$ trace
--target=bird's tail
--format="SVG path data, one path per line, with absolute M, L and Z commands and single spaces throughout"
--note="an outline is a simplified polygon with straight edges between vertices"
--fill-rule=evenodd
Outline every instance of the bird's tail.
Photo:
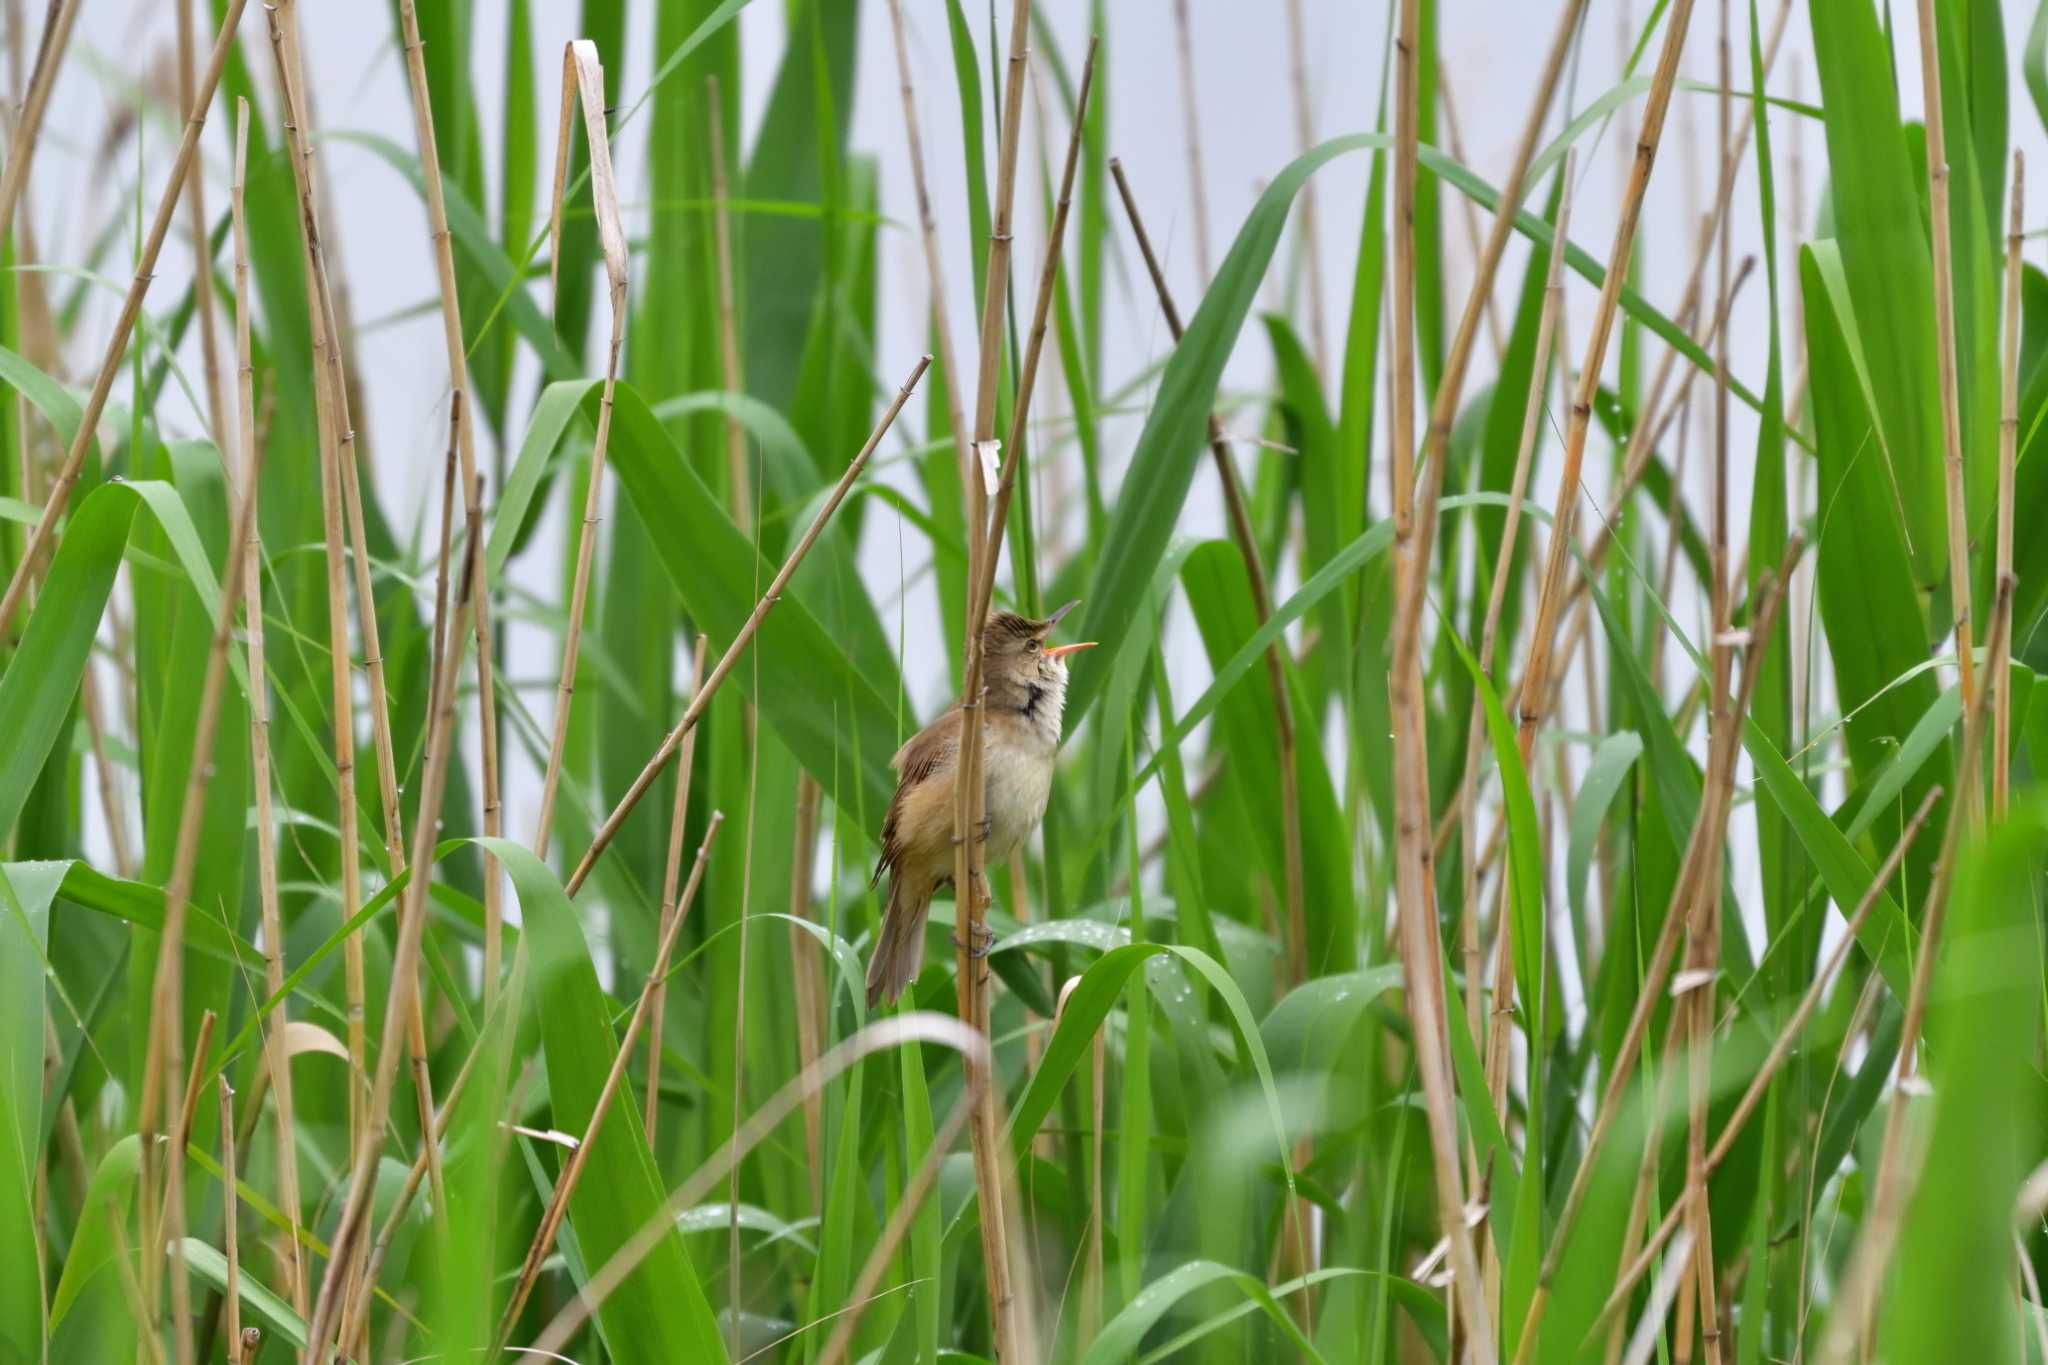
M 891 873 L 891 884 L 882 924 L 871 954 L 866 977 L 866 1002 L 871 1009 L 880 1001 L 894 1002 L 919 972 L 922 964 L 926 923 L 934 887 L 915 885 L 900 867 Z

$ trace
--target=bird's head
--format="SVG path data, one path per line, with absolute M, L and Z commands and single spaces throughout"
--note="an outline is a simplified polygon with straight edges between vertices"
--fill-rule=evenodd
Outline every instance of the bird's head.
M 1079 603 L 1070 601 L 1044 618 L 1036 619 L 1005 611 L 991 612 L 983 633 L 984 678 L 991 704 L 1009 706 L 1032 715 L 1048 714 L 1056 726 L 1064 702 L 1068 677 L 1066 656 L 1094 646 L 1095 641 L 1051 645 L 1048 639 L 1062 618 Z

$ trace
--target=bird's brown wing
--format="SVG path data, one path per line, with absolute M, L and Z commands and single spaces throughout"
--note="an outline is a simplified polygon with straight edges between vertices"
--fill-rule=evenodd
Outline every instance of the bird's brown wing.
M 903 851 L 902 821 L 909 793 L 929 778 L 951 767 L 958 750 L 958 709 L 956 705 L 910 738 L 891 759 L 890 766 L 900 775 L 881 832 L 881 855 L 870 886 L 878 883 L 883 872 L 895 866 Z

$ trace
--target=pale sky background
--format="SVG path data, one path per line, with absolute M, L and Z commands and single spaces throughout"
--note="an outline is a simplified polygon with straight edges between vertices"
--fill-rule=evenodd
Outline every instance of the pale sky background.
M 404 536 L 414 518 L 435 515 L 448 390 L 437 316 L 421 309 L 435 290 L 424 208 L 409 186 L 367 150 L 329 143 L 328 239 L 347 271 L 358 323 L 387 318 L 357 347 L 381 501 Z M 1261 186 L 1299 151 L 1282 0 L 1189 0 L 1212 250 L 1220 259 Z M 57 88 L 30 195 L 47 254 L 69 263 L 119 187 L 88 179 L 92 146 L 140 73 L 172 53 L 172 8 L 160 0 L 84 0 L 73 55 Z M 1171 0 L 1117 0 L 1108 7 L 1109 150 L 1125 161 L 1185 313 L 1200 294 Z M 1441 47 L 1469 165 L 1494 185 L 1504 176 L 1558 12 L 1555 3 L 1442 0 Z M 300 0 L 306 56 L 321 129 L 374 131 L 411 148 L 414 138 L 403 66 L 386 5 L 370 0 Z M 1711 95 L 1678 95 L 1649 197 L 1640 246 L 1645 293 L 1660 309 L 1676 308 L 1714 163 L 1716 105 Z M 956 111 L 943 8 L 936 0 L 906 0 L 912 58 L 960 345 L 971 344 L 973 309 Z M 1371 129 L 1380 90 L 1387 4 L 1304 0 L 1307 89 L 1317 138 Z M 887 4 L 864 0 L 850 146 L 880 157 L 882 212 L 901 225 L 915 224 Z M 1352 154 L 1316 177 L 1322 291 L 1332 366 L 1338 363 L 1369 159 Z M 881 234 L 877 379 L 893 387 L 925 344 L 926 277 L 915 233 L 886 226 Z M 1790 225 L 1811 222 L 1826 158 L 1819 126 L 1780 110 L 1772 118 L 1780 203 L 1780 287 L 1788 305 L 1798 286 Z M 1640 98 L 1597 141 L 1582 140 L 1572 237 L 1601 260 L 1607 255 Z M 1165 354 L 1169 340 L 1141 278 L 1112 272 L 1101 389 L 1113 388 Z M 1581 110 L 1612 85 L 1649 0 L 1594 0 L 1579 62 L 1559 103 Z M 749 146 L 782 48 L 783 6 L 762 0 L 740 16 Z M 551 148 L 563 42 L 578 35 L 575 3 L 535 0 L 532 8 L 543 155 Z M 477 0 L 475 95 L 487 150 L 497 144 L 502 111 L 504 4 Z M 2015 59 L 2033 9 L 2008 0 L 2012 142 L 2045 167 L 2047 147 Z M 924 712 L 949 692 L 948 663 L 914 637 L 936 621 L 928 590 L 907 599 L 913 641 L 906 672 Z M 1761 388 L 1767 296 L 1760 276 L 1744 291 L 1730 336 L 1737 376 Z M 1794 4 L 1769 92 L 1818 98 L 1805 4 Z M 653 74 L 653 4 L 631 4 L 621 103 L 637 99 Z M 1447 321 L 1464 302 L 1471 260 L 1461 202 L 1446 190 Z M 1893 5 L 1902 104 L 1910 117 L 1921 107 L 1914 7 Z M 614 153 L 624 200 L 646 199 L 645 117 L 621 131 Z M 1044 230 L 1035 195 L 1020 195 L 1017 294 L 1028 299 Z M 1076 68 L 1087 37 L 1085 0 L 1043 0 L 1039 7 Z M 1698 4 L 1684 74 L 1714 81 L 1718 4 Z M 1736 185 L 1733 231 L 1737 255 L 1761 252 L 1753 162 Z M 1244 389 L 1267 383 L 1269 359 L 1261 328 L 1248 326 L 1225 382 Z M 230 133 L 218 102 L 205 139 L 211 206 L 224 206 Z M 1738 405 L 1731 468 L 1739 546 L 1755 425 Z M 75 337 L 74 382 L 111 323 L 118 299 L 102 291 Z M 878 586 L 896 582 L 895 531 L 876 515 L 863 556 Z M 1223 533 L 1213 481 L 1200 476 L 1179 526 L 1191 534 Z M 513 673 L 552 676 L 553 637 L 514 635 Z M 1172 654 L 1185 699 L 1207 680 L 1198 641 L 1180 629 Z M 522 781 L 516 764 L 508 773 L 507 829 L 528 829 L 538 781 Z M 149 306 L 168 308 L 190 266 L 174 235 Z M 550 584 L 561 518 L 513 572 Z M 1583 345 L 1595 292 L 1574 278 L 1568 292 L 1571 345 Z M 252 65 L 267 88 L 272 69 L 259 6 L 243 22 Z M 1526 253 L 1517 238 L 1496 288 L 1505 326 Z M 1747 815 L 1737 813 L 1737 891 L 1754 883 L 1753 841 Z M 1747 90 L 1747 6 L 1733 6 L 1736 89 Z M 153 204 L 173 132 L 161 119 L 150 125 Z M 1555 489 L 1555 441 L 1540 458 L 1533 494 L 1548 504 Z M 1135 420 L 1106 429 L 1112 459 L 1126 455 L 1138 429 Z M 1482 333 L 1473 386 L 1491 376 L 1496 357 Z M 1705 460 L 1694 458 L 1693 504 L 1705 518 Z M 1804 203 L 1793 202 L 1795 149 L 1804 147 Z M 1024 166 L 1036 165 L 1036 114 L 1028 119 Z M 876 590 L 888 626 L 896 625 L 893 589 Z M 1286 276 L 1298 239 L 1289 236 L 1274 282 Z M 1056 165 L 1066 130 L 1049 109 Z M 1040 413 L 1056 408 L 1049 360 Z M 1385 507 L 1384 467 L 1373 469 L 1374 502 Z M 18 0 L 7 11 L 27 9 L 38 32 L 42 5 Z M 1119 214 L 1112 215 L 1117 240 L 1137 269 Z M 1779 3 L 1758 0 L 1767 33 Z M 530 698 L 544 722 L 550 701 L 537 691 Z M 969 5 L 980 38 L 986 6 Z M 527 361 L 521 391 L 530 397 L 535 376 Z M 174 401 L 164 414 L 174 431 L 182 416 Z M 1545 140 L 1566 115 L 1554 107 Z

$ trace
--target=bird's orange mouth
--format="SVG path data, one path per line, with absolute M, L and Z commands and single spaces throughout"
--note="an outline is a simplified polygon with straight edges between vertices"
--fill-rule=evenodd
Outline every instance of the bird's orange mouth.
M 1046 657 L 1057 659 L 1075 652 L 1095 647 L 1098 642 L 1092 641 L 1072 643 L 1047 648 L 1044 652 Z

